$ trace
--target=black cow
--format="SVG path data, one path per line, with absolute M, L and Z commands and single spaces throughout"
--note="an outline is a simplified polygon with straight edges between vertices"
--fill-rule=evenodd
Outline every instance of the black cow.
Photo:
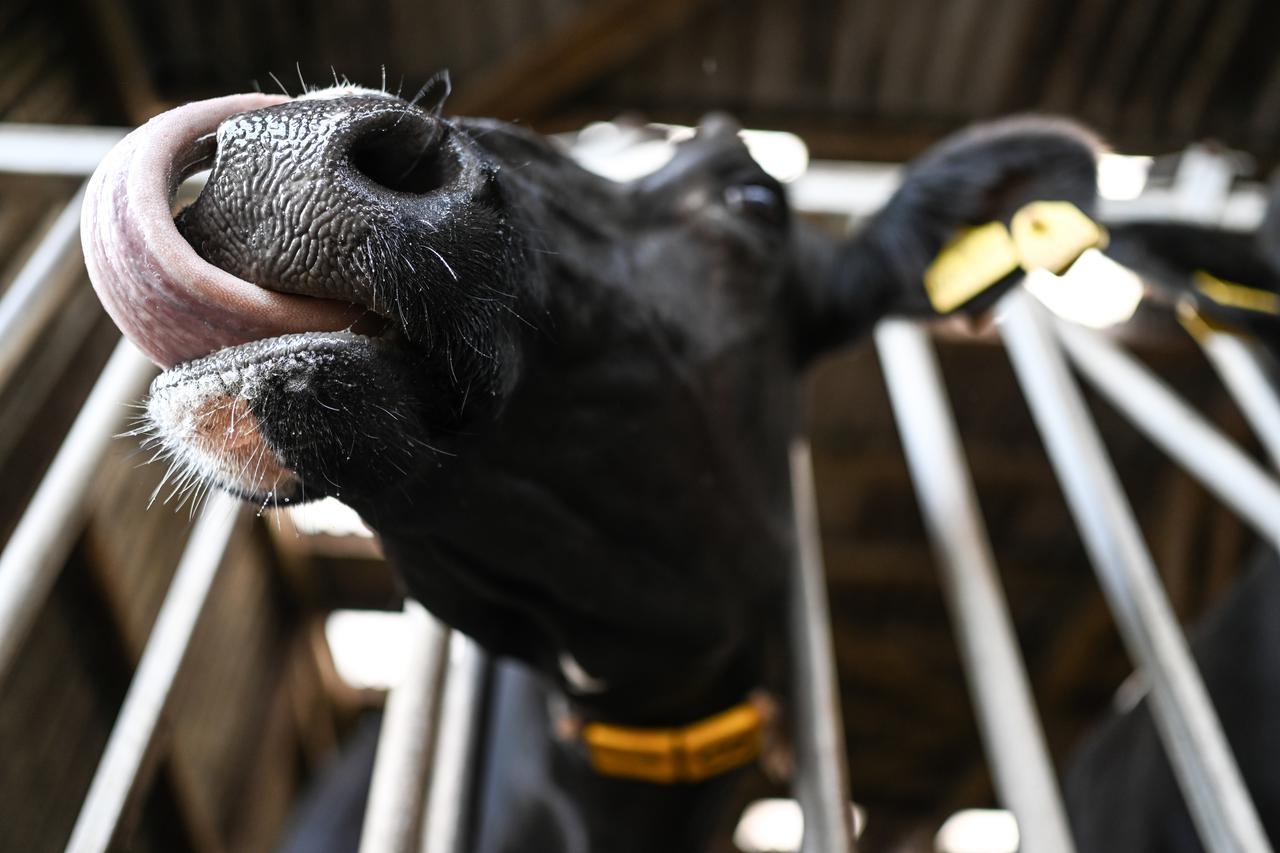
M 1280 556 L 1264 548 L 1255 555 L 1242 579 L 1208 615 L 1191 637 L 1191 648 L 1224 731 L 1269 838 L 1280 843 L 1280 777 L 1275 759 L 1280 755 L 1280 662 L 1280 623 L 1274 616 L 1280 606 Z M 1073 758 L 1063 787 L 1078 848 L 1101 853 L 1195 853 L 1204 851 L 1158 735 L 1147 698 L 1135 706 L 1112 715 L 1086 741 Z M 1264 293 L 1280 293 L 1280 192 L 1273 191 L 1263 223 L 1254 233 L 1229 234 L 1203 226 L 1183 224 L 1138 224 L 1114 230 L 1121 239 L 1113 252 L 1126 263 L 1135 264 L 1173 290 L 1189 288 L 1193 271 L 1201 270 Z M 1200 304 L 1215 320 L 1253 332 L 1274 357 L 1280 351 L 1278 317 L 1270 311 L 1250 311 L 1204 302 Z
M 1009 218 L 1029 200 L 1063 199 L 1088 212 L 1093 206 L 1097 141 L 1072 123 L 1020 118 L 963 131 L 917 161 L 887 207 L 852 240 L 833 240 L 792 217 L 783 188 L 751 159 L 730 121 L 713 116 L 656 174 L 619 185 L 579 169 L 550 142 L 509 123 L 442 116 L 377 91 L 333 90 L 296 99 L 242 95 L 180 107 L 133 133 L 98 171 L 85 209 L 85 258 L 107 308 L 126 333 L 167 370 L 154 384 L 147 408 L 155 438 L 185 479 L 227 489 L 263 506 L 337 495 L 374 527 L 413 597 L 496 654 L 521 660 L 554 682 L 579 717 L 632 727 L 678 727 L 724 710 L 762 687 L 781 694 L 782 603 L 794 545 L 786 448 L 799 429 L 801 378 L 814 359 L 856 338 L 887 312 L 936 317 L 920 285 L 923 271 L 958 227 Z M 549 786 L 590 807 L 578 816 L 583 845 L 594 851 L 696 850 L 703 844 L 708 817 L 733 775 L 673 787 L 598 776 L 577 741 L 550 740 Z M 183 174 L 212 165 L 208 185 L 172 226 L 168 199 Z M 993 287 L 958 309 L 980 311 L 999 295 Z
M 1280 559 L 1268 550 L 1257 556 L 1245 577 L 1210 614 L 1192 638 L 1192 648 L 1228 740 L 1270 840 L 1280 842 L 1280 770 L 1275 759 L 1280 753 L 1280 668 L 1275 651 L 1280 647 L 1280 621 L 1274 617 L 1280 602 Z M 1200 853 L 1203 849 L 1161 743 L 1146 698 L 1138 706 L 1113 716 L 1078 750 L 1065 780 L 1064 793 L 1079 849 L 1099 853 Z

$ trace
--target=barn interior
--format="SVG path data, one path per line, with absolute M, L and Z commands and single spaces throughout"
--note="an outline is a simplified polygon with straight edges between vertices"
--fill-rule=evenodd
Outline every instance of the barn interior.
M 1280 160 L 1280 6 L 1258 0 L 957 0 L 943 5 L 926 0 L 474 0 L 468 3 L 329 0 L 132 0 L 9 0 L 0 9 L 0 122 L 127 129 L 190 99 L 257 89 L 293 94 L 342 79 L 411 95 L 443 68 L 452 79 L 446 113 L 496 116 L 554 135 L 613 120 L 693 125 L 708 111 L 730 111 L 747 127 L 795 134 L 813 163 L 902 164 L 971 121 L 1027 111 L 1069 115 L 1095 128 L 1118 153 L 1153 157 L 1148 184 L 1173 183 L 1190 148 L 1230 165 L 1229 190 L 1263 187 Z M 242 515 L 117 841 L 120 850 L 273 850 L 306 786 L 385 700 L 385 691 L 344 680 L 325 635 L 333 611 L 400 611 L 404 592 L 370 538 L 308 528 L 284 513 Z M 999 807 L 950 618 L 875 349 L 867 341 L 820 365 L 809 384 L 808 411 L 851 793 L 867 818 L 860 851 L 932 851 L 939 826 L 958 811 Z M 0 688 L 0 850 L 53 850 L 66 844 L 191 529 L 195 495 L 159 492 L 164 466 L 148 464 L 124 420 L 72 506 L 55 582 Z M 1133 671 L 1000 338 L 989 329 L 935 329 L 933 336 L 1053 760 L 1060 771 Z M 57 265 L 48 281 L 60 295 L 46 325 L 8 367 L 0 398 L 0 541 L 17 529 L 119 337 L 91 291 L 78 255 Z M 1229 590 L 1260 543 L 1255 531 L 1092 391 L 1089 403 L 1180 622 L 1190 629 Z M 1121 333 L 1126 346 L 1228 436 L 1261 460 L 1259 439 L 1193 339 L 1169 317 L 1142 314 Z M 84 177 L 0 174 L 0 298 L 29 261 Z M 786 787 L 759 776 L 752 796 L 786 796 Z M 813 215 L 840 229 L 848 220 L 821 210 Z M 735 850 L 728 825 L 719 849 Z

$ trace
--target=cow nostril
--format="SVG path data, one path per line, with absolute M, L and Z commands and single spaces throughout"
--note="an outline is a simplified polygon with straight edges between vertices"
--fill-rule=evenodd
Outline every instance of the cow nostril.
M 352 143 L 349 155 L 352 166 L 361 174 L 378 185 L 395 192 L 416 195 L 426 194 L 442 187 L 450 179 L 450 166 L 440 149 L 443 133 L 439 125 L 410 114 L 401 114 L 395 119 L 367 129 Z

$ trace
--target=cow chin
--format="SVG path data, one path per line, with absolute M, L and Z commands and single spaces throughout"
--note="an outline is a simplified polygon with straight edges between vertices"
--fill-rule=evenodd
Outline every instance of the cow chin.
M 169 457 L 177 476 L 178 492 L 186 481 L 216 486 L 260 504 L 284 505 L 326 496 L 343 497 L 344 488 L 366 491 L 391 484 L 409 472 L 424 445 L 418 413 L 399 355 L 389 343 L 348 332 L 294 334 L 222 349 L 206 357 L 171 368 L 154 380 L 146 406 L 147 431 L 162 456 Z

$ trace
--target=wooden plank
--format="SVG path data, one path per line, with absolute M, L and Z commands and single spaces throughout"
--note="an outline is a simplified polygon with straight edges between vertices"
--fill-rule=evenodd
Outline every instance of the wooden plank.
M 23 32 L 19 44 L 5 45 L 6 63 L 9 67 L 0 76 L 0 114 L 8 121 L 17 120 L 10 114 L 16 105 L 20 104 L 27 93 L 50 72 L 48 58 L 47 41 L 49 37 L 40 25 L 36 24 Z
M 576 92 L 594 80 L 630 62 L 659 39 L 687 22 L 706 0 L 609 0 L 586 6 L 564 25 L 558 27 L 465 87 L 451 105 L 453 111 L 460 114 L 489 115 L 501 118 L 533 120 L 569 94 Z
M 96 297 L 87 286 L 70 298 L 60 309 L 45 332 L 43 342 L 33 348 L 16 370 L 9 383 L 0 392 L 0 411 L 4 411 L 4 429 L 0 431 L 0 466 L 14 464 L 15 449 L 21 447 L 23 438 L 36 428 L 47 428 L 46 418 L 54 397 L 67 392 L 61 381 L 73 367 L 76 356 L 83 353 L 83 343 L 92 336 L 95 326 L 101 324 L 102 310 Z M 82 267 L 73 274 L 84 276 Z
M 1165 4 L 1152 48 L 1143 61 L 1141 73 L 1137 75 L 1132 97 L 1121 115 L 1114 117 L 1125 134 L 1153 136 L 1157 130 L 1159 119 L 1167 109 L 1167 98 L 1177 79 L 1196 35 L 1196 27 L 1204 13 L 1206 0 L 1174 0 Z
M 738 0 L 734 2 L 716 4 L 709 17 L 710 33 L 706 55 L 703 59 L 703 72 L 705 76 L 701 91 L 709 102 L 729 109 L 742 99 L 740 81 L 748 76 L 751 64 L 750 49 L 751 15 L 754 4 L 751 0 Z
M 1163 489 L 1162 516 L 1157 535 L 1153 537 L 1154 555 L 1172 605 L 1184 624 L 1199 613 L 1195 611 L 1196 597 L 1193 582 L 1193 550 L 1196 536 L 1206 500 L 1206 493 L 1196 480 L 1188 475 L 1180 468 L 1172 465 Z
M 882 59 L 877 83 L 876 102 L 877 113 L 892 116 L 907 116 L 920 111 L 919 82 L 932 45 L 933 4 L 924 0 L 901 0 L 892 5 L 894 10 L 885 35 L 886 52 Z
M 163 110 L 163 103 L 156 91 L 148 69 L 142 58 L 146 55 L 127 6 L 107 0 L 92 0 L 88 5 L 90 24 L 85 30 L 96 37 L 97 46 L 108 66 L 109 73 L 105 76 L 110 81 L 132 124 L 140 124 Z
M 835 46 L 831 63 L 830 82 L 831 106 L 838 111 L 869 110 L 872 103 L 872 85 L 875 67 L 882 48 L 879 36 L 882 27 L 888 19 L 890 4 L 872 0 L 843 0 L 834 22 Z
M 1202 124 L 1213 92 L 1233 54 L 1234 50 L 1252 15 L 1256 0 L 1237 0 L 1237 2 L 1215 4 L 1215 11 L 1204 39 L 1193 60 L 1187 63 L 1183 86 L 1172 101 L 1173 107 L 1170 119 L 1170 129 L 1186 140 L 1203 132 Z
M 747 79 L 748 101 L 757 108 L 784 108 L 794 103 L 797 86 L 796 75 L 802 62 L 804 17 L 786 0 L 767 0 L 757 4 L 754 22 L 751 69 Z
M 1102 128 L 1110 127 L 1118 116 L 1127 90 L 1140 66 L 1144 78 L 1151 79 L 1152 71 L 1147 65 L 1142 49 L 1155 21 L 1165 17 L 1164 0 L 1131 0 L 1121 8 L 1118 22 L 1110 33 L 1091 85 L 1080 113 L 1086 120 Z
M 1251 130 L 1257 145 L 1274 148 L 1280 140 L 1280 54 L 1277 54 L 1256 102 L 1251 121 Z
M 954 115 L 962 112 L 958 99 L 964 86 L 964 77 L 956 71 L 964 66 L 974 51 L 974 37 L 981 29 L 990 5 L 990 0 L 952 0 L 941 9 L 936 32 L 938 36 L 928 58 L 920 105 L 935 114 Z M 986 44 L 985 36 L 980 43 Z
M 1098 41 L 1105 37 L 1103 29 L 1111 0 L 1080 0 L 1070 17 L 1071 24 L 1070 29 L 1061 43 L 1061 47 L 1049 75 L 1040 101 L 1043 109 L 1050 112 L 1070 113 L 1075 111 L 1082 86 L 1084 70 L 1088 67 L 1088 60 Z
M 968 96 L 965 100 L 970 118 L 986 117 L 1009 109 L 1010 100 L 1026 62 L 1033 58 L 1028 55 L 1029 40 L 1041 8 L 1039 4 L 1016 0 L 999 0 L 999 5 L 992 9 L 983 36 L 984 48 L 974 53 L 969 81 Z
M 287 676 L 287 671 L 293 668 L 287 659 L 284 663 L 286 675 L 271 686 L 269 700 L 256 728 L 253 757 L 240 774 L 237 796 L 229 811 L 236 818 L 229 832 L 229 850 L 267 850 L 277 842 L 291 812 L 298 787 L 298 733 L 295 709 L 298 698 L 295 686 Z M 310 693 L 312 701 L 323 698 Z

